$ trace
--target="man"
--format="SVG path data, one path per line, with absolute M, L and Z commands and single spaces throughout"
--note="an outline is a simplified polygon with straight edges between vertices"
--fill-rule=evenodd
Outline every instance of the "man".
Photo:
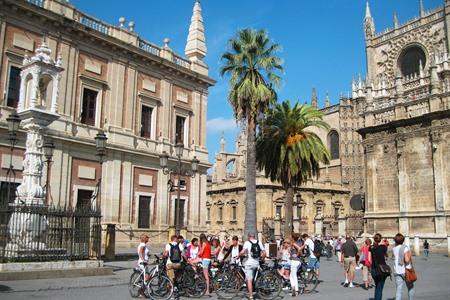
M 242 251 L 240 252 L 240 256 L 247 256 L 247 259 L 244 264 L 244 270 L 245 272 L 248 291 L 249 296 L 247 297 L 251 300 L 253 300 L 253 280 L 255 272 L 258 268 L 260 259 L 264 260 L 266 255 L 264 246 L 255 238 L 255 234 L 249 232 L 248 237 L 248 241 L 245 242 Z
M 242 251 L 243 247 L 243 246 L 239 244 L 239 239 L 237 236 L 233 236 L 232 240 L 232 244 L 228 249 L 227 253 L 225 254 L 224 261 L 229 257 L 230 257 L 230 262 L 233 264 L 240 264 L 240 252 Z
M 429 244 L 427 240 L 425 240 L 423 244 L 423 249 L 424 257 L 427 258 L 428 258 L 429 254 Z
M 165 246 L 165 250 L 163 254 L 163 256 L 167 258 L 167 262 L 166 264 L 168 277 L 175 283 L 176 275 L 176 270 L 182 269 L 181 268 L 181 263 L 184 250 L 184 248 L 182 244 L 178 242 L 178 236 L 176 235 L 172 235 L 171 238 L 171 242 L 169 243 Z
M 350 234 L 346 234 L 346 240 L 341 249 L 342 253 L 342 258 L 341 263 L 344 267 L 344 271 L 346 275 L 346 280 L 344 283 L 344 287 L 348 287 L 352 288 L 354 287 L 353 282 L 355 276 L 356 260 L 356 256 L 358 252 L 358 249 Z
M 306 251 L 310 253 L 309 254 L 308 264 L 307 268 L 315 271 L 317 275 L 318 278 L 320 274 L 320 263 L 315 253 L 314 254 L 315 248 L 315 246 L 313 241 L 306 232 L 303 236 L 304 243 L 309 251 Z

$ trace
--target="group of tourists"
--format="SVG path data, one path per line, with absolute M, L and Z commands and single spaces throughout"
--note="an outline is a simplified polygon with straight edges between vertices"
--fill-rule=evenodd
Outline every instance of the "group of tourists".
M 320 276 L 320 258 L 326 248 L 334 250 L 338 261 L 343 268 L 345 280 L 343 286 L 353 289 L 356 270 L 361 270 L 364 283 L 362 288 L 367 290 L 373 287 L 372 281 L 375 287 L 374 300 L 382 299 L 384 285 L 386 278 L 394 276 L 397 288 L 396 299 L 401 299 L 404 287 L 406 286 L 410 300 L 414 298 L 414 288 L 415 274 L 412 264 L 412 257 L 410 248 L 404 244 L 405 238 L 401 233 L 397 234 L 394 239 L 395 245 L 392 250 L 394 260 L 393 271 L 387 263 L 389 242 L 377 233 L 371 238 L 367 238 L 359 248 L 350 234 L 334 239 L 321 240 L 320 236 L 312 237 L 307 234 L 294 233 L 291 237 L 278 241 L 278 251 L 277 255 L 281 262 L 282 268 L 278 270 L 280 276 L 290 283 L 291 292 L 293 297 L 302 292 L 297 279 L 297 272 L 302 263 L 306 263 L 308 269 Z M 199 238 L 195 237 L 190 241 L 181 236 L 173 235 L 169 243 L 165 246 L 163 255 L 166 259 L 166 268 L 168 277 L 175 283 L 176 271 L 180 269 L 182 260 L 193 266 L 201 265 L 206 284 L 206 294 L 210 293 L 210 268 L 217 268 L 227 261 L 234 264 L 243 265 L 249 300 L 253 298 L 253 279 L 261 261 L 266 257 L 265 246 L 251 233 L 245 242 L 241 242 L 237 236 L 233 236 L 231 240 L 227 237 L 221 242 L 218 237 L 208 237 L 202 233 Z M 147 245 L 149 239 L 147 235 L 143 234 L 138 249 L 139 263 L 147 262 L 149 258 L 149 251 Z M 428 242 L 424 242 L 425 250 L 429 249 Z

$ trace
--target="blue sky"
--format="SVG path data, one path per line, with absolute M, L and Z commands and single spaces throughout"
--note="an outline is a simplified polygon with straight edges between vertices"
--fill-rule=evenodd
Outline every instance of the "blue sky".
M 351 87 L 352 76 L 364 75 L 366 69 L 363 24 L 365 9 L 365 0 L 202 0 L 202 4 L 208 51 L 208 55 L 205 59 L 210 68 L 210 76 L 218 81 L 210 90 L 208 112 L 207 143 L 211 163 L 214 159 L 214 153 L 218 151 L 220 137 L 223 129 L 227 143 L 227 151 L 234 151 L 234 140 L 238 132 L 227 100 L 228 80 L 219 76 L 220 56 L 226 50 L 227 42 L 239 29 L 250 27 L 267 29 L 271 38 L 284 47 L 280 55 L 284 60 L 283 84 L 278 93 L 279 99 L 304 102 L 310 100 L 311 88 L 316 87 L 319 98 L 319 106 L 323 106 L 327 90 L 333 104 L 337 103 L 341 93 L 347 94 Z M 71 2 L 82 11 L 114 25 L 118 25 L 118 20 L 121 16 L 136 23 L 135 29 L 141 37 L 161 46 L 165 36 L 171 39 L 171 48 L 179 54 L 183 54 L 194 0 L 72 0 Z M 419 0 L 371 0 L 370 4 L 377 33 L 393 25 L 393 15 L 396 11 L 401 24 L 418 15 L 419 9 Z M 424 0 L 425 10 L 434 9 L 443 4 L 444 0 Z

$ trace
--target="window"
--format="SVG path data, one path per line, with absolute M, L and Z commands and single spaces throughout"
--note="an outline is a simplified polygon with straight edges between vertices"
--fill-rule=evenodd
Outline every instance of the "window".
M 20 94 L 20 75 L 21 69 L 17 67 L 11 65 L 10 69 L 9 78 L 8 89 L 7 102 L 7 106 L 17 108 L 19 100 Z
M 281 218 L 282 216 L 282 212 L 281 214 L 282 210 L 282 206 L 278 205 L 276 207 L 276 216 L 277 218 Z
M 179 214 L 177 213 L 176 208 L 177 207 L 175 204 L 175 224 L 179 224 L 179 225 L 181 228 L 185 226 L 184 222 L 185 210 L 185 200 L 183 199 L 176 199 L 177 203 L 178 201 L 178 206 Z M 180 221 L 178 222 L 178 216 Z
M 232 220 L 236 220 L 237 218 L 237 208 L 236 206 L 232 206 Z
M 418 46 L 412 46 L 405 49 L 402 53 L 399 58 L 398 64 L 400 69 L 403 76 L 410 76 L 415 74 L 419 75 L 420 71 L 420 63 L 424 69 L 426 62 L 426 56 L 423 50 Z
M 96 104 L 98 92 L 87 88 L 84 88 L 83 93 L 83 97 L 81 115 L 81 123 L 84 124 L 88 125 L 95 126 L 96 106 Z
M 11 182 L 1 182 L 0 185 L 0 207 L 7 207 L 9 203 L 10 203 L 14 202 L 16 189 L 20 184 L 21 183 Z
M 207 207 L 207 221 L 209 222 L 211 219 L 211 208 L 209 207 Z
M 181 116 L 176 116 L 176 143 L 180 143 L 184 144 L 185 125 L 186 118 Z
M 329 132 L 328 138 L 329 148 L 331 156 L 331 159 L 339 159 L 339 137 L 338 133 L 334 130 L 333 130 Z
M 150 107 L 146 106 L 142 106 L 141 113 L 141 129 L 140 136 L 143 137 L 147 138 L 151 138 L 151 134 L 152 114 L 153 109 Z
M 297 217 L 300 221 L 302 217 L 302 208 L 301 206 L 297 206 Z
M 335 206 L 334 209 L 335 220 L 337 220 L 339 216 L 339 209 L 341 209 L 337 206 Z
M 150 209 L 151 197 L 149 196 L 139 196 L 139 200 L 138 219 L 138 228 L 150 228 Z
M 219 221 L 223 221 L 223 207 L 219 207 L 218 214 L 218 219 Z

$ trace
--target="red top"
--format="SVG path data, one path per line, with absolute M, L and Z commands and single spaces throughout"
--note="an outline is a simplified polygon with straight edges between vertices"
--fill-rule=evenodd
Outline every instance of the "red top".
M 204 259 L 211 259 L 211 247 L 209 243 L 208 242 L 204 242 L 202 245 L 202 251 L 201 258 Z

